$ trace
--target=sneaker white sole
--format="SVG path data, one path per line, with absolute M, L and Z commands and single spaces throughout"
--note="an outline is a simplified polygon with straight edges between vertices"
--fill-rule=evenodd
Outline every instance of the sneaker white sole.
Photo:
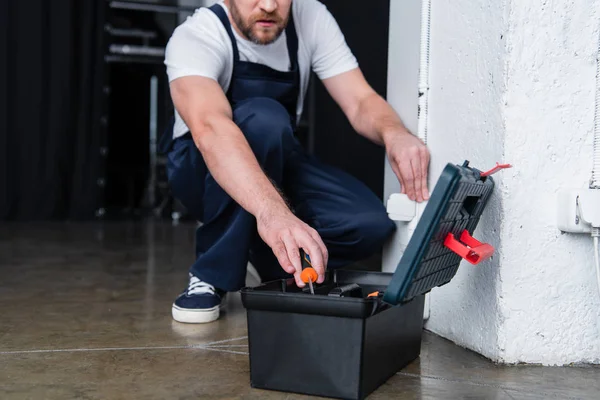
M 216 306 L 212 308 L 208 309 L 197 310 L 183 309 L 173 304 L 172 309 L 172 316 L 175 321 L 183 323 L 207 323 L 212 322 L 218 319 L 220 315 L 220 310 L 221 306 Z

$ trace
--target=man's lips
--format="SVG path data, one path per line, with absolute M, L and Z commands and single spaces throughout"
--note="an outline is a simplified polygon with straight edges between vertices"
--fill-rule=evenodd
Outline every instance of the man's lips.
M 264 27 L 272 27 L 276 25 L 275 21 L 271 20 L 260 20 L 256 22 L 259 26 Z

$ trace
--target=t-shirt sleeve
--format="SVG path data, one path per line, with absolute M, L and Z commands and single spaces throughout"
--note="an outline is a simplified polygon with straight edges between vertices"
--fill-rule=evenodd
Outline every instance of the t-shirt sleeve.
M 165 56 L 166 71 L 170 82 L 176 79 L 187 76 L 200 76 L 210 78 L 220 83 L 224 79 L 227 60 L 229 53 L 225 43 L 220 36 L 219 28 L 209 15 L 204 14 L 207 10 L 201 10 L 175 29 L 166 47 Z
M 321 80 L 329 78 L 351 70 L 358 67 L 358 62 L 345 40 L 345 38 L 337 22 L 325 5 L 316 1 L 310 1 L 311 8 L 307 14 L 312 14 L 308 20 L 312 28 L 312 33 L 309 45 L 312 49 L 312 58 L 311 62 L 313 70 Z

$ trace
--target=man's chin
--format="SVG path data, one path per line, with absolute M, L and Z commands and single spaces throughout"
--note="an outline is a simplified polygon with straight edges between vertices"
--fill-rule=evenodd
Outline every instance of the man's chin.
M 261 45 L 267 45 L 272 43 L 277 40 L 277 38 L 281 35 L 276 32 L 275 32 L 268 30 L 260 29 L 260 31 L 256 32 L 256 31 L 252 33 L 252 38 L 251 38 L 254 43 Z

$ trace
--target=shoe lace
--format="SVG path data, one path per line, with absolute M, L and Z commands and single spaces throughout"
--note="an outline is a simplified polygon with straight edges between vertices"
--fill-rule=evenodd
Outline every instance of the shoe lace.
M 203 294 L 210 294 L 215 295 L 215 290 L 214 286 L 202 281 L 194 276 L 190 276 L 190 280 L 187 292 L 188 295 Z

